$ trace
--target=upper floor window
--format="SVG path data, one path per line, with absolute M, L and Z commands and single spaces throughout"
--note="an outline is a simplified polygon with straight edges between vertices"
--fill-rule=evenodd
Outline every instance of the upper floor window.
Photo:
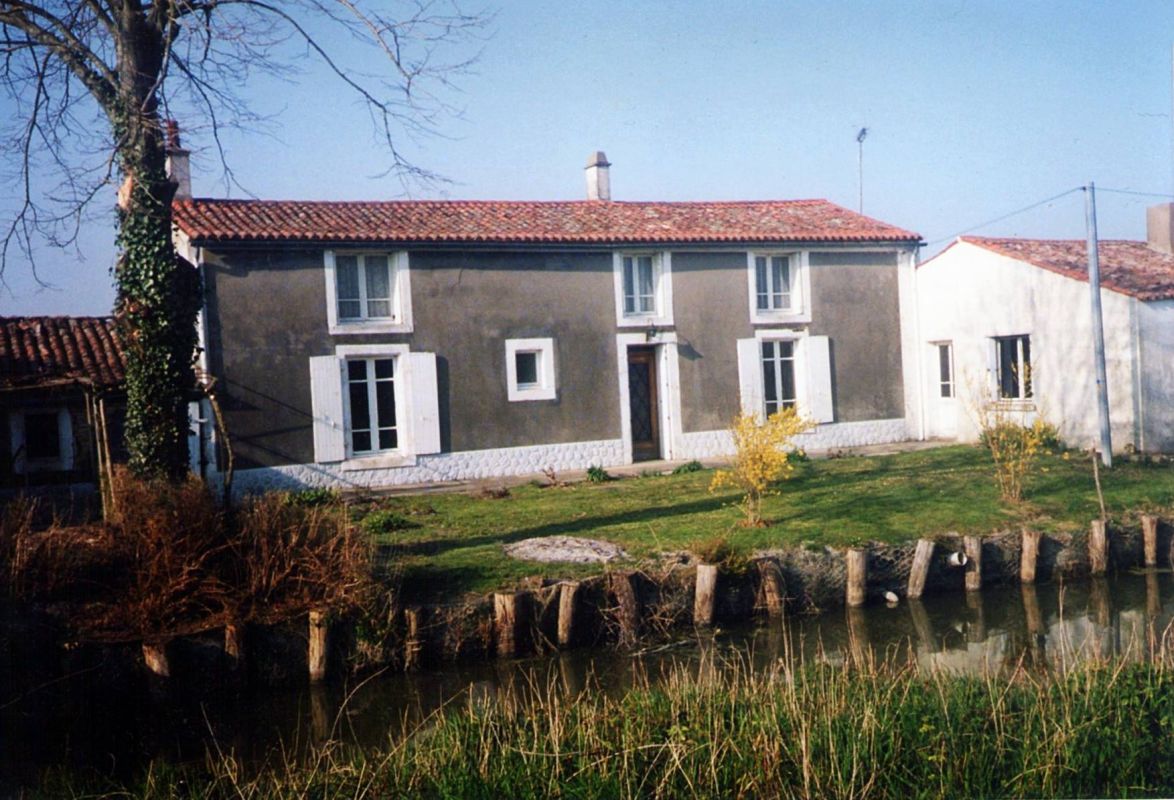
M 615 256 L 617 323 L 622 326 L 651 325 L 672 325 L 672 299 L 670 254 L 666 252 L 654 253 L 622 253 Z
M 810 310 L 804 300 L 809 294 L 809 268 L 807 254 L 803 252 L 748 252 L 747 257 L 750 321 L 759 324 L 802 323 L 811 321 Z
M 755 259 L 755 277 L 756 307 L 759 311 L 788 310 L 792 309 L 791 269 L 790 256 L 782 255 L 756 255 Z
M 328 251 L 326 255 L 328 322 L 332 334 L 352 333 L 411 332 L 411 303 L 407 253 L 377 253 Z
M 1027 399 L 1032 397 L 1030 338 L 1027 334 L 1004 337 L 995 337 L 996 361 L 996 374 L 999 399 Z

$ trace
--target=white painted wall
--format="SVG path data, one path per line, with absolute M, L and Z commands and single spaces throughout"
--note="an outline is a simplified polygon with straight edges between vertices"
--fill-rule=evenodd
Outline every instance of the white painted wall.
M 1098 437 L 1089 285 L 961 241 L 918 268 L 916 286 L 922 394 L 926 406 L 926 436 L 949 436 L 952 427 L 960 440 L 973 441 L 978 433 L 974 409 L 993 394 L 990 355 L 991 337 L 1027 334 L 1031 337 L 1033 410 L 1021 416 L 1027 422 L 1037 413 L 1059 426 L 1062 437 L 1072 446 L 1086 447 Z M 1132 298 L 1102 289 L 1110 411 L 1114 449 L 1119 450 L 1129 443 L 1138 444 L 1135 345 Z M 952 404 L 941 401 L 938 389 L 937 353 L 930 342 L 953 341 L 957 401 Z
M 1139 423 L 1142 439 L 1141 449 L 1151 451 L 1174 452 L 1174 301 L 1136 302 L 1139 347 L 1140 383 Z

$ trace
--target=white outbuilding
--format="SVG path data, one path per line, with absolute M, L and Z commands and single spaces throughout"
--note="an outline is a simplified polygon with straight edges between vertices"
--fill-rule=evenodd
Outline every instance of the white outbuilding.
M 1039 416 L 1058 426 L 1063 439 L 1073 446 L 1088 447 L 1099 438 L 1086 241 L 962 237 L 918 267 L 916 283 L 924 437 L 971 441 L 977 438 L 979 411 L 992 405 L 1006 416 L 1028 423 Z M 1171 250 L 1173 205 L 1148 209 L 1148 241 L 1101 241 L 1099 246 L 1107 378 L 1113 448 L 1155 452 L 1174 452 L 1174 255 Z

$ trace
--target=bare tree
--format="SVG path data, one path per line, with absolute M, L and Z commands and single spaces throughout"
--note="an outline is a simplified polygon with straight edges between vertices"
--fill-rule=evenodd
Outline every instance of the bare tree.
M 171 241 L 171 208 L 175 187 L 165 175 L 166 117 L 183 115 L 186 127 L 206 133 L 224 160 L 220 133 L 229 126 L 248 126 L 259 121 L 237 90 L 255 73 L 288 74 L 296 57 L 305 56 L 322 64 L 365 103 L 389 155 L 388 170 L 406 181 L 437 179 L 404 156 L 403 137 L 432 133 L 450 108 L 443 100 L 451 79 L 471 63 L 463 54 L 488 22 L 484 16 L 465 14 L 450 0 L 420 0 L 404 3 L 363 0 L 0 0 L 0 84 L 19 110 L 5 147 L 18 197 L 0 241 L 0 275 L 12 251 L 24 252 L 31 264 L 37 243 L 62 246 L 74 241 L 86 210 L 114 194 L 102 189 L 120 179 L 116 314 L 127 359 L 127 441 L 133 471 L 140 475 L 178 477 L 186 470 L 186 404 L 192 388 L 199 289 L 195 271 L 178 261 Z M 381 67 L 371 75 L 360 72 L 338 52 L 338 33 L 377 53 Z

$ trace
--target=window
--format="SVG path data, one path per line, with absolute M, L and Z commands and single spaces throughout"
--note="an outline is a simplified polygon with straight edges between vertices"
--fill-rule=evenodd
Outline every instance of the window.
M 1030 337 L 1026 335 L 999 337 L 994 339 L 996 351 L 996 374 L 998 385 L 998 398 L 1003 399 L 1027 399 L 1032 397 L 1030 346 Z
M 530 339 L 510 339 L 505 342 L 506 353 L 507 393 L 509 401 L 554 400 L 557 395 L 553 338 L 532 338 Z
M 347 359 L 346 364 L 348 425 L 347 430 L 349 450 L 353 456 L 395 450 L 398 446 L 398 435 L 396 413 L 395 358 L 365 358 L 361 359 Z
M 795 362 L 795 342 L 790 340 L 763 340 L 761 345 L 764 406 L 766 418 L 786 408 L 795 406 L 796 401 Z
M 748 252 L 746 256 L 749 294 L 749 307 L 751 322 L 760 324 L 795 323 L 811 322 L 810 311 L 805 307 L 804 298 L 810 295 L 808 254 L 804 252 Z
M 790 257 L 785 255 L 758 255 L 754 257 L 755 263 L 755 281 L 756 307 L 758 311 L 785 310 L 791 309 L 792 302 Z
M 9 418 L 10 448 L 16 474 L 40 472 L 69 471 L 73 469 L 74 457 L 71 415 L 65 408 L 50 409 L 40 408 L 13 412 Z
M 668 326 L 672 324 L 671 254 L 667 252 L 654 253 L 616 253 L 614 261 L 617 322 L 621 326 Z
M 350 333 L 411 332 L 410 291 L 406 253 L 367 253 L 328 251 L 326 255 L 327 276 L 326 285 L 328 322 L 331 334 Z
M 939 392 L 941 398 L 953 398 L 955 393 L 953 372 L 952 343 L 947 342 L 935 344 L 938 360 Z

